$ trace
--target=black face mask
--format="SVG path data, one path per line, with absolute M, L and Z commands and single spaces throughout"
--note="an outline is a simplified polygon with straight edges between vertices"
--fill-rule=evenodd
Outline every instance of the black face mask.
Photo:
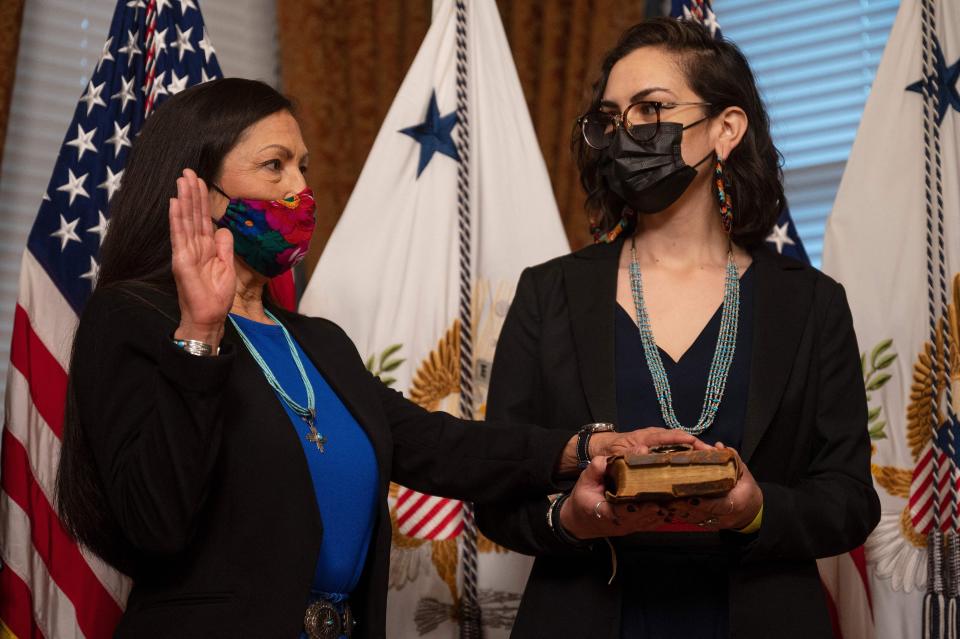
M 681 155 L 682 131 L 708 119 L 704 118 L 685 127 L 676 122 L 662 122 L 658 124 L 647 124 L 636 127 L 641 134 L 649 132 L 649 128 L 660 128 L 649 141 L 637 142 L 621 128 L 616 133 L 601 162 L 601 173 L 610 189 L 624 200 L 631 209 L 639 213 L 657 213 L 667 208 L 679 198 L 697 175 L 696 168 L 712 156 L 713 151 L 693 166 L 686 165 Z

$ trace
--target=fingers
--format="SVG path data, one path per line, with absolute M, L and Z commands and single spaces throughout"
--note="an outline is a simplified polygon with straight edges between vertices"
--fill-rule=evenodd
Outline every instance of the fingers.
M 708 450 L 714 448 L 708 444 L 699 439 L 695 438 L 692 444 L 694 450 Z
M 642 453 L 648 452 L 650 448 L 657 446 L 675 444 L 683 444 L 691 446 L 695 450 L 706 450 L 712 447 L 692 435 L 683 431 L 657 428 L 647 428 L 636 431 L 634 436 L 638 444 L 638 449 L 642 449 Z
M 192 214 L 195 231 L 198 235 L 204 235 L 205 221 L 202 214 L 203 210 L 203 205 L 200 195 L 199 180 L 195 172 L 188 168 L 183 171 L 184 176 L 187 180 L 191 204 L 190 214 Z
M 177 178 L 177 188 L 179 205 L 179 209 L 181 213 L 181 219 L 185 235 L 185 239 L 191 239 L 195 236 L 196 232 L 192 210 L 193 206 L 192 194 L 186 177 Z
M 174 255 L 182 248 L 184 241 L 184 231 L 181 219 L 181 215 L 177 198 L 170 198 L 169 203 L 169 219 L 171 238 L 171 244 Z
M 212 237 L 213 233 L 212 221 L 209 215 L 209 196 L 205 184 L 200 180 L 192 169 L 186 168 L 183 172 L 183 176 L 177 180 L 178 196 L 185 235 L 189 238 L 202 237 Z
M 653 446 L 669 444 L 687 444 L 692 446 L 699 441 L 696 437 L 680 430 L 658 430 L 649 433 L 648 439 L 648 445 Z
M 182 178 L 176 181 L 184 180 L 184 203 L 185 213 L 190 216 L 190 221 L 193 226 L 193 232 L 198 235 L 203 235 L 203 220 L 200 215 L 200 189 L 197 183 L 197 174 L 190 169 L 184 169 Z
M 675 430 L 656 427 L 647 427 L 624 433 L 608 444 L 607 454 L 648 454 L 652 448 L 658 446 L 680 444 L 686 445 L 697 451 L 711 450 L 713 447 L 690 434 L 680 430 Z
M 202 233 L 206 236 L 212 237 L 214 233 L 213 221 L 210 212 L 209 192 L 204 180 L 198 178 L 199 195 L 199 199 L 201 211 L 202 229 Z

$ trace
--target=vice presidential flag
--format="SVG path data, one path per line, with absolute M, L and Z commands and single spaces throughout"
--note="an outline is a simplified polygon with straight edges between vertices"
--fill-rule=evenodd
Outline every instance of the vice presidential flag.
M 196 1 L 121 0 L 117 5 L 103 52 L 76 107 L 23 255 L 7 385 L 5 421 L 0 448 L 0 576 L 0 638 L 105 639 L 111 636 L 125 604 L 130 582 L 70 539 L 60 524 L 54 507 L 54 484 L 60 452 L 69 355 L 76 321 L 96 283 L 99 247 L 108 228 L 110 200 L 120 188 L 125 160 L 144 119 L 167 97 L 197 83 L 220 76 L 220 69 Z
M 548 177 L 494 0 L 446 1 L 436 3 L 433 22 L 381 128 L 354 191 L 305 292 L 300 309 L 305 314 L 326 316 L 344 327 L 368 362 L 368 368 L 427 409 L 461 414 L 461 391 L 466 380 L 473 397 L 472 417 L 482 419 L 489 372 L 498 335 L 522 268 L 569 251 Z M 394 530 L 387 623 L 396 637 L 455 637 L 461 600 L 481 606 L 485 637 L 507 636 L 530 565 L 530 559 L 510 554 L 481 537 L 471 537 L 469 512 L 457 501 L 427 496 L 394 484 L 390 500 Z M 465 372 L 461 362 L 473 360 Z
M 960 398 L 960 359 L 958 325 L 960 298 L 960 4 L 943 0 L 902 0 L 878 70 L 827 227 L 823 269 L 845 284 L 861 349 L 869 409 L 869 430 L 874 448 L 872 471 L 882 506 L 882 520 L 866 544 L 864 575 L 871 588 L 873 619 L 878 639 L 921 638 L 923 598 L 930 589 L 933 603 L 960 583 L 947 565 L 938 566 L 945 580 L 931 580 L 928 571 L 928 535 L 936 529 L 948 534 L 957 530 L 957 403 Z M 935 619 L 924 636 L 945 636 Z

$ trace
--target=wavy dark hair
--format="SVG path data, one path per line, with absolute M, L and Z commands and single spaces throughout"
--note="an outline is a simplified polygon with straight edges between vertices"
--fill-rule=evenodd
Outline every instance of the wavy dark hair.
M 268 116 L 281 111 L 294 112 L 291 101 L 263 82 L 229 77 L 189 88 L 165 101 L 146 121 L 134 143 L 125 167 L 122 187 L 110 203 L 110 225 L 100 252 L 101 263 L 97 283 L 98 289 L 120 287 L 134 295 L 144 288 L 175 296 L 176 290 L 171 265 L 172 253 L 168 214 L 168 200 L 176 195 L 176 181 L 185 168 L 191 168 L 209 184 L 217 180 L 225 157 L 249 127 Z M 64 527 L 73 537 L 118 568 L 129 571 L 118 526 L 111 513 L 94 459 L 79 420 L 75 391 L 71 379 L 68 385 L 63 442 L 56 484 L 56 503 Z M 70 369 L 76 356 L 76 345 L 74 341 Z
M 769 130 L 769 120 L 752 72 L 742 52 L 731 41 L 715 39 L 705 27 L 694 22 L 663 17 L 649 19 L 626 30 L 615 45 L 603 58 L 600 76 L 594 84 L 588 112 L 599 110 L 611 70 L 616 63 L 634 50 L 644 47 L 658 47 L 677 55 L 678 64 L 692 90 L 704 101 L 710 103 L 706 116 L 713 117 L 732 105 L 743 109 L 748 119 L 748 128 L 743 138 L 726 160 L 724 170 L 734 207 L 732 238 L 743 246 L 756 245 L 766 237 L 786 204 L 782 178 L 782 157 L 774 145 Z M 608 230 L 619 222 L 626 202 L 610 190 L 599 169 L 604 152 L 590 148 L 583 139 L 579 125 L 574 125 L 572 148 L 580 174 L 580 181 L 587 195 L 585 203 L 588 213 L 600 218 L 599 226 Z

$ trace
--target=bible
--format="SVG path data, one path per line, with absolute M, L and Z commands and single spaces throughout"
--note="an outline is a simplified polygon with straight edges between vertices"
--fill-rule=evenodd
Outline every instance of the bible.
M 641 501 L 662 501 L 681 498 L 717 496 L 727 492 L 735 486 L 740 473 L 738 459 L 733 451 L 725 449 L 695 450 L 686 445 L 671 445 L 652 448 L 648 454 L 618 455 L 608 458 L 606 470 L 606 496 L 609 502 L 618 503 Z

